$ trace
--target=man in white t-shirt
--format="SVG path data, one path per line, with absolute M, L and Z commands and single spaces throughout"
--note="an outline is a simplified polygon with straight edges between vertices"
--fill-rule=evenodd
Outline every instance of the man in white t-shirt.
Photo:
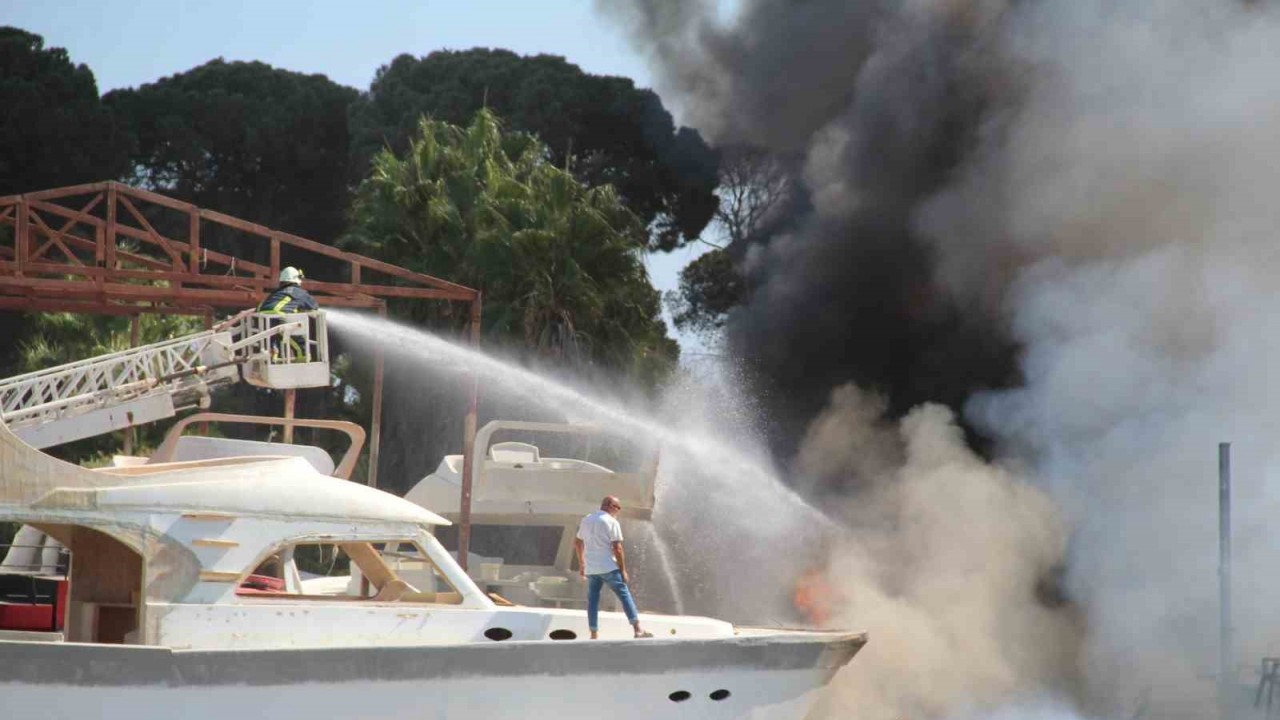
M 575 541 L 575 547 L 580 575 L 588 580 L 588 622 L 592 640 L 597 638 L 600 593 L 603 585 L 608 584 L 622 604 L 625 613 L 632 625 L 635 638 L 652 637 L 651 633 L 643 631 L 640 625 L 637 608 L 628 586 L 629 578 L 626 568 L 621 527 L 616 518 L 622 508 L 618 498 L 610 496 L 603 499 L 600 510 L 587 515 L 581 521 Z

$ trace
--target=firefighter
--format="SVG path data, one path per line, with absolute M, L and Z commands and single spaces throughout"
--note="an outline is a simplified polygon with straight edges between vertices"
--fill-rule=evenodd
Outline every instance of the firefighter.
M 276 290 L 266 297 L 258 307 L 259 313 L 280 315 L 306 312 L 319 309 L 314 297 L 301 286 L 304 278 L 303 273 L 297 268 L 291 266 L 283 269 L 279 276 L 279 284 Z M 309 361 L 309 354 L 290 336 L 288 339 L 289 351 L 286 362 Z M 273 337 L 271 341 L 272 362 L 280 361 L 282 352 L 279 337 Z
M 309 292 L 302 288 L 302 284 L 304 277 L 303 273 L 295 267 L 286 267 L 280 272 L 278 288 L 266 297 L 258 307 L 258 312 L 283 314 L 305 312 L 318 309 L 318 305 Z

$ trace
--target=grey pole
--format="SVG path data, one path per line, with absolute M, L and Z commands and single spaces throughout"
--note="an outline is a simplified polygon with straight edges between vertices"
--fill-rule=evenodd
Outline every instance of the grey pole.
M 1219 547 L 1220 553 L 1219 576 L 1220 616 L 1219 698 L 1221 717 L 1228 720 L 1232 717 L 1235 696 L 1237 689 L 1234 669 L 1233 636 L 1231 624 L 1231 531 L 1230 513 L 1231 509 L 1231 478 L 1230 443 L 1220 442 L 1219 447 Z

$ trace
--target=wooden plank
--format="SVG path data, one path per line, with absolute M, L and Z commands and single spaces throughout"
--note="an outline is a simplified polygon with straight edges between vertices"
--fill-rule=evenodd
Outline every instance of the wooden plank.
M 107 268 L 111 268 L 117 259 L 122 258 L 129 261 L 159 269 L 165 269 L 169 267 L 168 263 L 146 256 L 116 249 L 114 242 L 108 243 L 104 241 L 104 264 Z M 94 246 L 94 242 L 75 236 L 67 236 L 68 242 L 78 247 L 86 248 Z M 130 232 L 139 233 L 143 232 L 127 226 L 116 226 L 117 234 L 129 235 Z M 105 232 L 106 228 L 97 228 Z M 108 263 L 107 258 L 112 258 Z
M 375 363 L 369 458 L 369 463 L 367 473 L 367 484 L 371 487 L 377 488 L 378 467 L 380 456 L 381 419 L 383 412 L 383 401 L 385 362 L 384 345 L 378 342 L 375 346 Z M 387 314 L 387 309 L 385 301 L 378 306 L 379 319 L 386 320 Z
M 288 233 L 282 232 L 278 235 L 288 244 L 352 263 L 359 263 L 369 268 L 408 280 L 418 282 L 439 289 L 457 291 L 459 299 L 472 299 L 477 294 L 476 290 L 427 275 L 415 272 L 368 257 L 343 251 L 315 241 Z
M 471 531 L 472 479 L 475 457 L 475 442 L 477 426 L 478 410 L 479 376 L 477 372 L 473 371 L 468 374 L 468 410 L 464 419 L 463 458 L 460 488 L 459 523 L 457 551 L 460 566 L 466 571 Z M 470 342 L 474 349 L 479 347 L 481 323 L 481 298 L 478 293 L 476 297 L 471 303 L 469 320 Z
M 72 219 L 78 222 L 95 227 L 101 226 L 107 223 L 103 220 L 94 216 L 74 209 L 51 203 L 37 200 L 33 200 L 26 203 L 29 207 L 43 211 L 64 218 Z
M 205 582 L 233 583 L 238 581 L 242 573 L 201 570 L 199 574 L 199 581 Z
M 95 238 L 94 242 L 95 250 L 95 264 L 98 266 L 104 266 L 105 260 L 105 228 L 95 228 Z
M 104 268 L 100 268 L 82 264 L 78 265 L 50 262 L 28 262 L 25 267 L 27 274 L 34 274 L 73 275 L 88 277 L 100 277 L 108 271 Z
M 377 297 L 390 297 L 414 299 L 435 300 L 469 301 L 474 296 L 461 294 L 452 290 L 427 287 L 412 287 L 377 285 L 356 285 L 341 283 L 329 283 L 321 281 L 307 280 L 306 285 L 307 290 L 329 292 L 335 294 L 362 294 Z
M 115 183 L 109 183 L 107 192 L 108 200 L 106 209 L 107 213 L 105 244 L 105 268 L 116 269 L 117 237 L 117 217 L 118 191 Z
M 375 549 L 368 543 L 338 543 L 338 547 L 344 551 L 359 568 L 363 576 L 368 578 L 374 587 L 380 589 L 390 581 L 398 579 L 394 572 L 390 570 Z
M 50 226 L 46 224 L 41 216 L 37 213 L 30 215 L 50 239 L 45 244 L 39 247 L 36 251 L 29 259 L 33 261 L 39 259 L 46 251 L 49 248 L 56 245 L 72 263 L 81 266 L 85 265 L 59 238 L 66 233 L 53 230 Z
M 184 289 L 199 290 L 203 288 L 167 288 L 119 283 L 125 280 L 149 280 L 175 282 L 197 286 L 205 285 L 220 289 L 239 289 L 244 292 L 262 294 L 275 287 L 275 282 L 265 278 L 186 273 L 169 270 L 113 270 L 82 265 L 78 266 L 53 263 L 27 263 L 24 267 L 28 273 L 58 274 L 63 273 L 86 277 L 103 277 L 112 286 L 125 288 L 124 292 L 139 295 L 154 295 L 159 298 L 171 298 L 176 291 Z M 409 288 L 385 286 L 353 286 L 348 284 L 308 281 L 307 286 L 322 304 L 334 305 L 338 298 L 349 300 L 341 306 L 358 307 L 376 307 L 378 302 L 375 298 L 383 296 L 429 300 L 458 300 L 451 292 L 429 288 Z M 141 256 L 129 255 L 149 264 L 160 262 Z M 48 283 L 61 282 L 50 279 L 38 279 Z M 55 291 L 56 285 L 41 285 Z M 77 290 L 74 286 L 66 286 L 69 291 Z M 0 285 L 9 282 L 0 277 Z
M 139 305 L 127 305 L 105 304 L 100 301 L 79 301 L 0 296 L 0 309 L 28 312 L 63 312 L 113 316 L 132 316 L 144 311 L 150 314 L 184 316 L 199 316 L 205 312 L 206 306 L 175 307 L 159 306 L 151 304 Z
M 202 218 L 237 229 L 241 231 L 270 238 L 275 231 L 264 226 L 208 209 L 200 209 L 199 213 Z
M 200 208 L 190 203 L 174 199 L 164 195 L 128 185 L 111 181 L 108 186 L 118 191 L 119 195 L 124 195 L 186 213 L 194 211 L 198 212 Z
M 184 512 L 181 517 L 185 519 L 197 521 L 205 521 L 228 522 L 233 521 L 238 517 L 234 514 L 214 512 Z
M 80 208 L 79 213 L 85 215 L 89 215 L 92 211 L 103 198 L 103 193 L 96 193 L 90 201 Z M 75 224 L 76 220 L 68 220 L 61 229 L 60 232 L 65 233 L 69 232 Z
M 105 259 L 105 252 L 104 243 L 105 232 L 103 227 L 96 227 L 94 230 L 94 260 L 96 264 L 102 265 Z M 106 195 L 100 192 L 95 194 L 91 202 L 80 209 L 82 213 L 89 214 Z M 64 233 L 69 231 L 71 226 L 71 222 L 69 219 L 67 223 L 62 229 Z
M 189 271 L 192 273 L 199 273 L 201 268 L 200 221 L 199 213 L 193 209 L 189 214 L 189 242 L 187 249 L 189 256 Z
M 249 289 L 255 292 L 264 292 L 268 289 L 274 289 L 275 284 L 265 278 L 220 275 L 154 270 L 117 270 L 110 273 L 111 280 L 152 280 L 172 282 L 180 282 L 186 285 L 204 285 L 216 287 Z
M 287 420 L 293 420 L 295 416 L 296 400 L 296 388 L 287 388 L 284 392 L 284 413 L 283 417 Z M 293 425 L 291 422 L 285 424 L 283 429 L 282 438 L 283 443 L 288 444 L 293 444 Z
M 478 294 L 475 290 L 254 223 L 145 190 L 107 181 L 0 198 L 0 222 L 20 226 L 14 249 L 0 248 L 0 257 L 17 261 L 0 267 L 0 272 L 11 272 L 16 275 L 74 270 L 73 275 L 92 278 L 103 286 L 103 311 L 112 312 L 111 305 L 121 302 L 159 302 L 187 306 L 195 302 L 210 307 L 230 307 L 257 300 L 250 295 L 265 291 L 263 280 L 279 276 L 279 243 L 350 263 L 352 283 L 308 282 L 308 288 L 319 295 L 322 304 L 338 307 L 378 307 L 378 298 L 389 297 L 419 300 L 473 300 Z M 209 251 L 201 246 L 199 223 L 203 218 L 244 232 L 272 239 L 273 265 L 267 266 Z M 188 213 L 191 242 L 183 242 L 160 234 L 129 198 Z M 145 270 L 114 272 L 121 260 L 159 271 L 150 275 L 150 279 L 197 284 L 192 295 L 178 295 L 173 291 L 188 289 L 123 286 L 113 281 L 149 279 Z M 170 262 L 117 249 L 119 234 L 159 245 Z M 32 208 L 66 220 L 62 230 L 56 230 L 39 215 L 35 222 L 49 238 L 32 258 Z M 201 271 L 210 261 L 227 268 L 242 268 L 255 277 L 229 283 L 222 276 L 204 275 Z M 418 286 L 364 284 L 363 277 L 366 268 Z M 72 264 L 83 264 L 76 251 L 93 250 L 96 260 L 109 271 L 104 275 Z M 90 193 L 96 194 L 78 209 L 50 203 L 46 200 Z M 47 254 L 56 245 L 70 261 L 64 265 L 30 262 Z M 58 289 L 43 284 L 22 289 L 32 299 L 49 292 L 48 300 L 58 300 Z M 144 229 L 120 224 L 117 215 L 120 201 Z M 78 221 L 94 228 L 94 239 L 83 238 L 70 232 Z M 106 220 L 89 214 L 106 197 Z M 74 296 L 88 292 L 81 287 L 61 285 Z
M 26 236 L 28 232 L 28 228 L 29 206 L 25 201 L 18 206 L 15 236 L 16 262 L 18 266 L 18 273 L 22 274 L 22 268 L 26 263 L 27 258 L 26 253 L 27 249 Z
M 240 543 L 233 540 L 229 540 L 210 538 L 201 538 L 192 540 L 192 545 L 196 546 L 205 547 L 227 548 L 238 547 Z
M 101 227 L 95 227 L 93 246 L 95 263 L 100 265 L 103 261 L 103 252 L 102 241 L 103 233 Z M 85 205 L 80 208 L 79 212 L 88 215 L 104 197 L 104 193 L 98 191 Z M 72 238 L 81 239 L 69 233 L 78 221 L 74 219 L 68 219 L 61 227 L 58 232 L 65 238 Z M 64 246 L 63 250 L 70 256 L 73 255 Z
M 72 542 L 69 548 L 75 558 L 71 571 L 70 602 L 83 602 L 131 604 L 134 593 L 142 589 L 141 573 L 142 559 L 120 541 L 104 533 L 87 527 L 78 526 L 73 529 Z
M 248 289 L 240 291 L 233 290 L 195 288 L 167 288 L 148 286 L 114 284 L 102 287 L 103 294 L 109 298 L 137 298 L 156 299 L 168 301 L 178 299 L 193 300 L 217 304 L 221 302 L 236 303 L 245 303 L 245 308 L 257 303 L 259 293 Z
M 192 308 L 227 308 L 241 310 L 255 306 L 262 294 L 256 291 L 206 290 L 196 288 L 159 288 L 147 286 L 104 284 L 101 288 L 90 282 L 0 275 L 0 293 L 16 294 L 25 300 L 95 299 L 104 305 L 103 314 L 118 314 L 107 309 L 106 303 L 125 304 L 130 308 L 148 310 L 142 303 L 161 303 L 175 307 Z M 319 299 L 322 306 L 370 309 L 377 306 L 378 300 L 366 297 L 323 297 Z M 86 275 L 104 270 L 95 268 L 82 268 L 81 273 Z M 7 309 L 24 309 L 10 303 L 5 304 Z M 80 309 L 85 312 L 97 312 L 87 305 Z M 172 314 L 201 314 L 184 312 Z
M 269 267 L 218 252 L 206 249 L 202 253 L 202 259 L 211 262 L 215 262 L 228 268 L 234 263 L 236 267 L 245 269 L 265 277 L 268 273 Z M 117 229 L 120 234 L 139 239 L 147 239 L 146 232 L 126 225 L 120 225 Z M 186 243 L 161 235 L 168 243 L 181 250 L 188 249 Z M 169 268 L 168 264 L 152 260 L 158 263 L 160 268 Z
M 91 192 L 99 192 L 107 188 L 110 181 L 101 181 L 92 183 L 49 189 L 35 192 L 24 193 L 23 197 L 29 201 L 45 200 L 85 194 Z
M 269 277 L 272 279 L 278 279 L 281 271 L 280 262 L 280 238 L 278 233 L 273 233 L 271 237 L 270 246 L 270 273 Z
M 161 299 L 178 296 L 189 290 L 196 294 L 220 291 L 237 291 L 237 297 L 262 294 L 274 287 L 274 283 L 264 278 L 250 278 L 182 273 L 170 271 L 121 270 L 51 263 L 29 263 L 23 266 L 26 272 L 36 274 L 65 274 L 94 278 L 103 277 L 109 282 L 104 288 L 71 280 L 35 277 L 0 277 L 0 286 L 16 286 L 46 290 L 51 292 L 64 291 L 69 293 L 109 291 L 131 296 Z M 376 307 L 379 301 L 372 296 L 359 293 L 330 295 L 319 292 L 322 288 L 317 288 L 317 297 L 325 302 L 332 303 L 339 300 L 349 301 L 343 306 Z M 119 282 L 128 280 L 152 280 L 214 286 L 210 288 L 196 287 L 177 288 Z M 420 293 L 440 293 L 432 288 L 412 289 Z M 17 270 L 16 265 L 0 265 L 0 270 Z M 343 285 L 334 285 L 338 290 L 349 292 L 351 287 Z M 230 297 L 224 294 L 215 297 Z
M 128 197 L 121 197 L 120 199 L 125 208 L 146 231 L 151 241 L 159 245 L 168 254 L 175 269 L 182 269 L 184 265 L 181 254 L 172 247 L 168 239 L 161 235 L 151 224 L 136 208 Z

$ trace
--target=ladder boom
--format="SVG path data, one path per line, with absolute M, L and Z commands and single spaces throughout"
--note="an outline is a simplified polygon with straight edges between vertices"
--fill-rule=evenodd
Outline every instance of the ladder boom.
M 243 312 L 213 329 L 0 380 L 0 419 L 25 441 L 42 448 L 168 417 L 185 407 L 209 407 L 211 390 L 238 381 L 244 366 L 244 380 L 258 386 L 278 388 L 325 386 L 329 381 L 327 332 L 322 311 L 291 315 Z

